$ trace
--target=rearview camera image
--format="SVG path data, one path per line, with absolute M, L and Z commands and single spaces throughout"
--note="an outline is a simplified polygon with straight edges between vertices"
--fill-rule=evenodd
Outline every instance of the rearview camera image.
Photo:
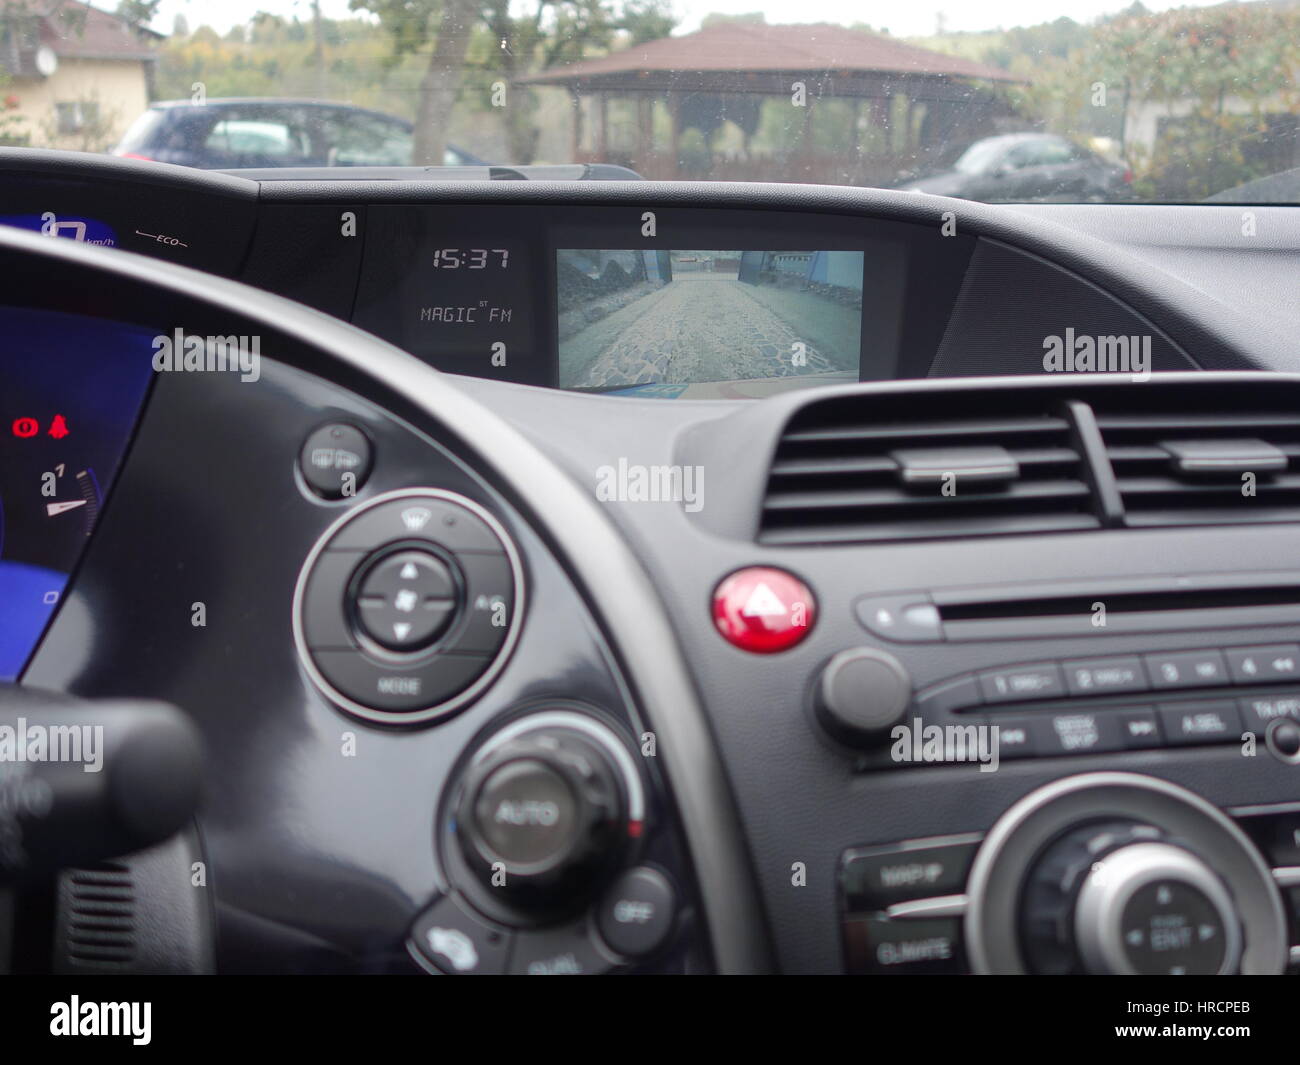
M 859 379 L 864 262 L 862 251 L 644 250 L 558 249 L 559 387 L 667 398 L 747 398 L 791 388 Z

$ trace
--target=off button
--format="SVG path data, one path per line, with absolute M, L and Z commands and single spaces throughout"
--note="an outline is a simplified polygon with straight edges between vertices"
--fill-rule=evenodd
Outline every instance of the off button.
M 598 928 L 606 943 L 617 952 L 628 957 L 639 957 L 651 954 L 662 946 L 672 929 L 675 913 L 675 894 L 672 886 L 665 876 L 654 868 L 643 866 L 624 872 L 603 900 L 597 915 Z

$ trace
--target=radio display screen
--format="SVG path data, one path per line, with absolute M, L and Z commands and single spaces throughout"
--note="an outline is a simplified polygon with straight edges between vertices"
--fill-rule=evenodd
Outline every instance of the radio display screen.
M 41 310 L 0 307 L 0 322 L 6 340 L 0 348 L 0 681 L 14 681 L 26 664 L 62 598 L 118 472 L 151 382 L 154 332 L 101 319 Z

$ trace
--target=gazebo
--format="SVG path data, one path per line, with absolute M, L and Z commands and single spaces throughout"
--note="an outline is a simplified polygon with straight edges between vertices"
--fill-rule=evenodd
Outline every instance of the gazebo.
M 692 34 L 655 40 L 604 56 L 517 79 L 520 84 L 566 88 L 572 100 L 571 162 L 621 162 L 648 178 L 777 179 L 886 185 L 904 171 L 945 162 L 952 149 L 1006 127 L 1015 113 L 998 87 L 1018 80 L 1004 70 L 918 47 L 886 36 L 833 25 L 771 25 L 738 21 L 715 24 Z

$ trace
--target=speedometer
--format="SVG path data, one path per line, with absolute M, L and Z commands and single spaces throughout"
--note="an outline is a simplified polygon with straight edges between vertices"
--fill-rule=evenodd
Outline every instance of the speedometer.
M 76 315 L 0 307 L 0 324 L 6 341 L 0 351 L 0 604 L 0 681 L 16 679 L 64 595 L 67 582 L 98 520 L 103 501 L 120 464 L 152 377 L 153 332 Z

